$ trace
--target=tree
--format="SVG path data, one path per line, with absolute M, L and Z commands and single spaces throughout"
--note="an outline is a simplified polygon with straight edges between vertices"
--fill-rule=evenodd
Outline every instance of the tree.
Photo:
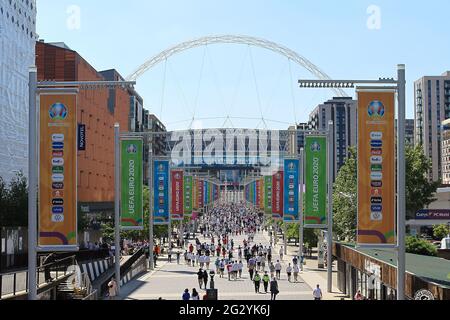
M 406 163 L 406 203 L 407 217 L 414 218 L 414 216 L 417 211 L 426 207 L 436 199 L 433 198 L 439 183 L 437 182 L 430 182 L 428 179 L 428 174 L 432 167 L 431 160 L 427 158 L 423 151 L 423 147 L 419 145 L 417 146 L 407 146 L 405 151 Z
M 1 221 L 2 226 L 15 227 L 28 227 L 28 189 L 26 177 L 20 172 L 11 180 L 7 188 L 4 181 L 0 177 L 0 209 L 2 210 Z
M 445 224 L 440 224 L 442 225 L 437 225 L 433 226 L 433 234 L 435 238 L 440 240 L 446 237 L 450 234 L 449 226 Z
M 437 248 L 427 241 L 419 238 L 417 237 L 408 236 L 407 238 L 406 236 L 406 252 L 409 253 L 428 256 L 437 256 Z
M 357 154 L 356 149 L 353 147 L 349 149 L 349 154 L 344 164 L 341 168 L 339 172 L 334 185 L 333 200 L 333 229 L 335 234 L 339 240 L 350 241 L 354 241 L 356 237 L 357 203 Z

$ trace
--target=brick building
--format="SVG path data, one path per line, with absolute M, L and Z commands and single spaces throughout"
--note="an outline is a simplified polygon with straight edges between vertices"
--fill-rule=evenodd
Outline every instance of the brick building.
M 80 90 L 78 97 L 78 106 L 77 115 L 78 123 L 86 125 L 86 151 L 78 151 L 78 193 L 79 211 L 90 214 L 101 213 L 109 215 L 113 213 L 114 197 L 114 123 L 119 122 L 122 131 L 130 131 L 130 103 L 133 93 L 123 89 L 117 89 L 113 91 L 108 89 L 97 89 L 93 90 Z M 38 70 L 38 80 L 65 81 L 100 81 L 109 80 L 104 77 L 111 74 L 118 75 L 116 71 L 98 72 L 92 66 L 76 52 L 67 47 L 64 43 L 46 43 L 39 41 L 36 45 L 36 63 Z

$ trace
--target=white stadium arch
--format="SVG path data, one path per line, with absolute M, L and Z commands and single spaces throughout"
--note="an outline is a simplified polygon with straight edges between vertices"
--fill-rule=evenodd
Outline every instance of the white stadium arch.
M 214 44 L 242 44 L 266 49 L 281 55 L 292 61 L 309 71 L 309 72 L 320 80 L 331 80 L 331 78 L 324 72 L 310 61 L 294 51 L 286 47 L 265 39 L 242 35 L 218 35 L 214 36 L 208 36 L 184 42 L 171 47 L 154 56 L 148 60 L 127 77 L 127 80 L 131 81 L 135 81 L 146 72 L 156 65 L 179 53 L 194 48 Z M 332 89 L 338 97 L 347 97 L 348 95 L 342 89 L 336 88 L 332 88 Z

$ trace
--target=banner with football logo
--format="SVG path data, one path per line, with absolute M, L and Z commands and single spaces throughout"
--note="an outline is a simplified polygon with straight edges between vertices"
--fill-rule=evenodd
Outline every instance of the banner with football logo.
M 357 231 L 357 243 L 362 246 L 367 245 L 373 246 L 378 245 L 382 247 L 396 245 L 395 218 L 395 196 L 396 192 L 395 181 L 395 90 L 358 90 L 358 208 Z
M 142 139 L 132 138 L 123 138 L 120 143 L 121 147 L 121 208 L 120 212 L 121 218 L 121 230 L 143 230 L 144 226 L 143 225 L 143 143 Z
M 165 160 L 154 160 L 154 186 L 153 184 L 154 191 L 154 209 L 153 213 L 155 225 L 164 225 L 169 224 L 170 215 L 169 210 L 169 161 Z
M 184 176 L 182 170 L 172 170 L 171 173 L 171 221 L 179 221 L 184 219 L 184 211 L 183 192 Z
M 300 222 L 299 215 L 299 176 L 300 164 L 298 159 L 285 159 L 284 162 L 284 213 L 283 218 L 284 222 L 289 223 L 296 223 Z
M 283 186 L 284 182 L 283 175 L 283 171 L 280 171 L 273 175 L 272 182 L 272 213 L 273 219 L 278 220 L 283 219 Z
M 184 205 L 184 214 L 190 216 L 192 215 L 193 209 L 193 177 L 191 176 L 184 176 L 184 186 L 183 184 L 184 189 L 183 193 L 184 195 L 184 201 L 183 199 Z
M 39 206 L 38 229 L 38 246 L 40 251 L 72 251 L 78 249 L 77 232 L 77 98 L 75 93 L 40 94 L 39 139 Z

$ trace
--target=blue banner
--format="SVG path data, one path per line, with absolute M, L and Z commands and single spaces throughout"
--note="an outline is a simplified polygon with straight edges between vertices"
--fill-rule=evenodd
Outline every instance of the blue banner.
M 170 215 L 169 214 L 169 161 L 160 161 L 156 160 L 154 163 L 154 209 L 153 213 L 155 225 L 161 225 L 168 224 Z
M 283 218 L 284 222 L 290 222 L 294 223 L 299 222 L 299 182 L 299 160 L 293 159 L 285 159 L 284 162 L 284 213 Z

